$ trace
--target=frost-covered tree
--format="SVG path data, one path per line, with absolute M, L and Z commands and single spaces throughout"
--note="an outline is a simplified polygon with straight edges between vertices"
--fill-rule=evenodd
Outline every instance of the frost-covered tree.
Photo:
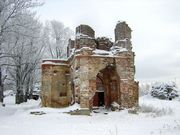
M 140 84 L 139 87 L 139 95 L 142 96 L 149 94 L 151 88 L 151 84 L 149 83 L 143 83 L 145 84 Z
M 179 96 L 178 93 L 177 87 L 175 83 L 174 82 L 170 82 L 168 83 L 156 83 L 152 85 L 151 91 L 151 95 L 154 97 L 161 99 L 168 99 L 170 100 L 174 98 Z
M 0 3 L 0 63 L 0 102 L 3 102 L 3 79 L 1 79 L 7 76 L 3 74 L 2 75 L 4 69 L 3 66 L 6 66 L 6 69 L 8 65 L 5 64 L 8 64 L 3 62 L 6 62 L 6 58 L 11 57 L 18 57 L 16 56 L 12 56 L 12 54 L 9 54 L 9 50 L 13 50 L 14 49 L 13 47 L 15 46 L 10 46 L 11 36 L 12 33 L 16 34 L 14 33 L 18 32 L 14 29 L 21 28 L 22 28 L 26 26 L 23 22 L 22 24 L 22 17 L 24 17 L 31 8 L 41 5 L 37 0 L 1 0 Z M 17 33 L 17 34 L 21 34 L 21 32 Z M 8 48 L 8 51 L 5 49 Z M 16 44 L 17 43 L 13 44 L 16 45 Z M 8 44 L 7 42 L 8 40 Z
M 29 89 L 33 90 L 32 89 L 33 86 L 32 86 L 35 76 L 36 69 L 38 68 L 41 58 L 43 49 L 43 45 L 41 41 L 41 25 L 35 18 L 33 14 L 29 13 L 28 13 L 24 16 L 22 16 L 21 22 L 23 23 L 24 27 L 20 27 L 19 29 L 18 25 L 11 34 L 11 39 L 8 43 L 9 46 L 13 46 L 13 50 L 9 51 L 10 56 L 15 56 L 10 58 L 9 59 L 9 63 L 13 63 L 8 65 L 12 68 L 9 68 L 9 72 L 15 83 L 16 89 L 16 103 L 20 103 L 27 100 L 27 96 L 29 93 Z
M 4 41 L 5 43 L 9 32 L 12 32 L 14 27 L 20 26 L 22 27 L 24 26 L 17 21 L 13 21 L 19 19 L 20 22 L 23 15 L 24 17 L 24 13 L 28 11 L 32 8 L 37 6 L 42 5 L 36 0 L 1 0 L 0 3 L 0 48 Z M 0 52 L 0 58 L 5 57 L 4 55 L 9 55 L 5 53 Z
M 54 20 L 51 21 L 47 21 L 44 28 L 44 39 L 47 51 L 46 57 L 57 58 L 62 58 L 66 57 L 66 50 L 69 38 L 73 35 L 73 31 L 69 29 L 70 28 L 64 26 L 61 22 Z

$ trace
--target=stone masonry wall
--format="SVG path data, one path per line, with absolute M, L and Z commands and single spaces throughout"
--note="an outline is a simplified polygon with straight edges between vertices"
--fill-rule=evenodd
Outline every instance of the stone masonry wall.
M 130 27 L 129 28 L 128 24 L 125 23 L 127 22 L 121 22 L 117 23 L 115 30 L 115 42 L 119 40 L 123 40 L 127 38 L 127 39 L 131 39 L 131 31 L 132 31 Z
M 71 94 L 72 96 L 70 85 L 69 67 L 66 65 L 56 65 L 44 64 L 43 66 L 42 64 L 42 69 L 43 73 L 42 78 L 42 87 L 43 91 L 42 94 L 43 96 L 42 101 L 43 106 L 56 107 L 62 107 L 67 106 L 70 104 L 71 100 Z
M 87 25 L 81 25 L 77 27 L 76 28 L 76 34 L 81 34 L 86 35 L 92 38 L 94 38 L 95 34 L 94 30 L 89 26 Z
M 119 104 L 123 107 L 130 107 L 135 105 L 133 104 L 137 104 L 137 98 L 138 90 L 135 82 L 134 81 L 134 72 L 135 72 L 133 63 L 134 55 L 133 53 L 128 56 L 125 52 L 121 57 L 111 58 L 113 57 L 105 58 L 107 57 L 102 57 L 88 56 L 90 57 L 84 56 L 79 56 L 76 58 L 80 60 L 80 70 L 78 71 L 79 77 L 78 76 L 79 84 L 78 82 L 80 94 L 79 96 L 80 98 L 80 103 L 82 108 L 88 108 L 89 106 L 92 107 L 92 100 L 96 90 L 96 78 L 99 71 L 105 68 L 109 65 L 113 65 L 115 60 L 116 68 L 120 82 L 120 88 L 118 92 L 119 93 L 118 98 Z
M 46 67 L 46 65 L 42 65 L 42 79 L 41 90 L 42 88 L 41 95 L 42 95 L 41 99 L 42 105 L 46 107 L 47 106 L 49 106 L 50 108 L 51 104 L 51 95 L 50 97 L 51 93 L 51 85 L 52 79 L 51 75 L 52 77 L 52 72 L 50 72 L 52 69 L 52 67 L 47 65 Z

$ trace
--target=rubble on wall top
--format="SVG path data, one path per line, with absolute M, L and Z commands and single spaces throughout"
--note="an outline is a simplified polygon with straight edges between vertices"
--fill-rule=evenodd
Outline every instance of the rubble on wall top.
M 102 36 L 104 37 L 98 37 L 95 39 L 100 40 L 98 39 L 103 40 L 111 40 L 111 38 L 106 37 Z

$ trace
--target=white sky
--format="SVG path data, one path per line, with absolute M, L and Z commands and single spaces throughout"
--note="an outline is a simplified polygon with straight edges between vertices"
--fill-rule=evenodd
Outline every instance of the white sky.
M 133 30 L 132 35 L 132 39 L 133 49 L 136 54 L 135 62 L 136 68 L 136 79 L 141 82 L 158 81 L 162 81 L 180 79 L 180 0 L 44 0 L 45 4 L 37 10 L 38 15 L 42 21 L 49 20 L 56 20 L 62 22 L 73 30 L 75 30 L 75 27 L 81 24 L 87 24 L 91 26 L 95 31 L 97 36 L 106 36 L 112 38 L 114 41 L 114 29 L 117 21 L 120 20 L 126 21 Z

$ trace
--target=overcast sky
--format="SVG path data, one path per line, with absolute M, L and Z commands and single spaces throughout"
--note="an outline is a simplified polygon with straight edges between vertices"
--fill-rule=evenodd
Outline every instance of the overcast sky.
M 106 36 L 114 40 L 114 29 L 117 21 L 120 20 L 126 21 L 133 30 L 132 34 L 132 38 L 133 50 L 136 54 L 135 62 L 136 68 L 136 79 L 142 82 L 157 81 L 161 81 L 180 79 L 180 0 L 44 0 L 45 3 L 43 7 L 38 8 L 38 15 L 41 21 L 50 20 L 56 20 L 62 22 L 73 30 L 80 24 L 87 24 L 91 26 L 95 31 L 97 36 Z

